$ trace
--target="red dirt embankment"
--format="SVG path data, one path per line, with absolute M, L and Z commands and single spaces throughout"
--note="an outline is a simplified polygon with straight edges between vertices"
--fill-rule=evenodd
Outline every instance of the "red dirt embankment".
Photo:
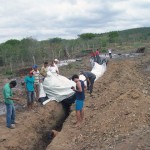
M 143 73 L 144 62 L 147 60 L 150 60 L 150 57 L 138 59 L 118 60 L 111 61 L 109 64 L 108 69 L 102 78 L 97 81 L 94 87 L 94 93 L 92 98 L 87 93 L 85 104 L 85 120 L 81 128 L 75 128 L 74 121 L 76 120 L 74 108 L 70 115 L 67 119 L 63 126 L 62 130 L 56 137 L 48 147 L 47 150 L 130 150 L 143 149 L 147 150 L 150 149 L 150 89 L 150 78 L 148 73 L 146 74 Z
M 15 129 L 9 129 L 5 127 L 5 117 L 1 115 L 0 125 L 1 123 L 0 130 L 0 150 L 41 150 L 46 149 L 47 143 L 47 139 L 43 136 L 45 136 L 57 125 L 59 125 L 59 121 L 61 121 L 65 116 L 65 112 L 61 104 L 59 103 L 54 102 L 50 102 L 45 106 L 37 107 L 37 110 L 33 111 L 29 111 L 21 112 L 16 116 L 18 123 Z

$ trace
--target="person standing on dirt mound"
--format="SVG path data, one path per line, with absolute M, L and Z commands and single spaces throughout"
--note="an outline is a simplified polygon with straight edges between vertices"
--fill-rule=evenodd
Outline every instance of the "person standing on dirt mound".
M 59 61 L 58 59 L 54 59 L 54 66 L 56 67 L 57 71 L 58 75 L 59 73 L 58 65 Z
M 112 58 L 112 49 L 108 49 L 108 51 L 110 59 Z
M 41 69 L 40 73 L 43 77 L 43 81 L 44 79 L 47 75 L 48 69 L 48 62 L 46 62 L 48 61 L 44 62 L 44 64 Z
M 6 126 L 11 129 L 14 129 L 15 128 L 14 124 L 16 124 L 15 119 L 15 112 L 14 101 L 19 101 L 19 99 L 14 97 L 13 96 L 12 88 L 14 88 L 17 84 L 17 82 L 15 81 L 11 81 L 10 83 L 6 83 L 3 88 L 3 92 L 4 100 L 6 107 Z
M 90 95 L 91 95 L 93 91 L 93 87 L 95 79 L 96 79 L 96 75 L 89 71 L 80 71 L 80 74 L 84 75 L 86 79 L 87 83 L 87 88 L 90 93 Z
M 28 110 L 29 110 L 33 109 L 33 105 L 35 97 L 34 96 L 34 84 L 35 80 L 33 74 L 33 73 L 34 72 L 30 71 L 28 76 L 25 77 L 25 88 L 27 95 L 27 104 Z
M 85 97 L 84 90 L 86 87 L 87 86 L 85 86 L 83 81 L 79 80 L 79 76 L 78 75 L 74 75 L 73 74 L 72 79 L 76 84 L 76 90 L 75 87 L 71 87 L 72 90 L 75 91 L 76 95 L 76 102 L 75 100 L 76 106 L 76 112 L 77 122 L 77 126 L 80 126 L 83 120 L 84 116 L 84 111 L 83 109 Z
M 96 55 L 96 61 L 98 64 L 102 64 L 101 63 L 100 53 L 98 49 L 97 49 L 95 53 Z
M 33 70 L 32 70 L 35 80 L 34 84 L 35 86 L 36 99 L 38 102 L 39 96 L 39 89 L 40 77 L 40 73 L 38 69 L 38 67 L 39 66 L 35 65 L 33 66 Z

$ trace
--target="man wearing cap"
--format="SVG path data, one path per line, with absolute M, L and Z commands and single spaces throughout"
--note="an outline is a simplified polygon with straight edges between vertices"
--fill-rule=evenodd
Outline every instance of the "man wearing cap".
M 38 69 L 38 66 L 36 65 L 33 66 L 33 72 L 32 70 L 34 77 L 35 81 L 34 82 L 35 87 L 34 85 L 35 88 L 36 96 L 36 100 L 40 99 L 39 98 L 39 85 L 40 77 L 40 73 Z
M 3 88 L 3 92 L 4 100 L 6 107 L 6 125 L 8 128 L 13 129 L 15 128 L 14 124 L 16 123 L 15 120 L 15 112 L 14 101 L 18 101 L 20 99 L 13 97 L 12 87 L 13 88 L 17 85 L 16 81 L 11 81 L 10 83 L 6 83 Z
M 59 61 L 58 59 L 54 59 L 54 65 L 56 69 L 58 74 L 59 74 L 59 70 L 57 65 Z
M 28 110 L 29 110 L 33 109 L 34 95 L 34 84 L 35 80 L 33 74 L 33 73 L 34 72 L 30 71 L 28 76 L 25 77 L 25 87 L 27 95 L 27 104 Z

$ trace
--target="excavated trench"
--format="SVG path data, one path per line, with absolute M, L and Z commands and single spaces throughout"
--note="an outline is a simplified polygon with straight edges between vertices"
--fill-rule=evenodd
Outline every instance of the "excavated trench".
M 70 106 L 74 103 L 75 99 L 75 95 L 73 95 L 73 96 L 69 98 L 64 100 L 60 103 L 57 105 L 61 105 L 62 109 L 61 111 L 63 112 L 61 113 L 58 120 L 56 120 L 54 124 L 52 124 L 54 125 L 49 128 L 51 129 L 47 129 L 45 130 L 41 128 L 42 130 L 42 135 L 38 142 L 37 143 L 33 145 L 33 150 L 46 150 L 47 146 L 51 143 L 54 137 L 54 133 L 52 131 L 54 130 L 60 132 L 62 128 L 64 121 L 66 120 L 70 113 Z
M 17 113 L 17 121 L 20 122 L 16 125 L 16 129 L 6 129 L 5 124 L 2 126 L 0 126 L 0 134 L 1 132 L 0 141 L 0 149 L 5 150 L 46 150 L 47 146 L 50 144 L 53 139 L 52 129 L 53 130 L 55 130 L 59 132 L 62 128 L 64 122 L 68 116 L 70 112 L 70 106 L 73 100 L 73 99 L 69 100 L 65 100 L 61 103 L 58 103 L 54 101 L 48 103 L 44 106 L 40 106 L 34 111 L 29 111 L 31 112 L 26 111 L 22 113 Z M 1 116 L 1 120 L 5 119 L 5 117 Z

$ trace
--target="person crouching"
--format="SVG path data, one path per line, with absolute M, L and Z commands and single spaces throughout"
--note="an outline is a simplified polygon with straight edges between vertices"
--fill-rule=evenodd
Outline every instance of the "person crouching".
M 83 109 L 85 97 L 84 89 L 86 88 L 83 81 L 79 80 L 79 76 L 78 75 L 74 75 L 73 74 L 72 79 L 76 84 L 76 90 L 75 87 L 71 87 L 72 90 L 75 91 L 76 97 L 76 102 L 75 100 L 76 108 L 76 112 L 77 122 L 77 126 L 80 126 L 81 122 L 82 123 L 84 116 L 84 111 Z
M 33 73 L 34 72 L 30 71 L 28 76 L 25 77 L 25 88 L 27 95 L 27 104 L 28 110 L 29 110 L 33 109 L 33 105 L 35 97 L 34 99 L 34 78 Z

